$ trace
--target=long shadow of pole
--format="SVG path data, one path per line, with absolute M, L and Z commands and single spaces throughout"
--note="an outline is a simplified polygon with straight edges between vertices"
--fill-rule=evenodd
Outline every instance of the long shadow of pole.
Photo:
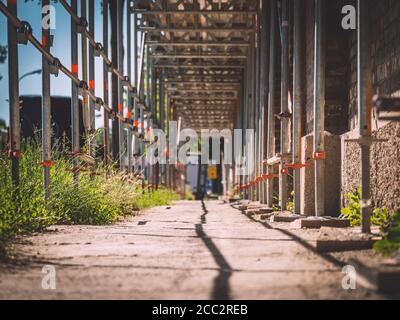
M 206 207 L 204 201 L 201 201 L 203 213 L 201 216 L 201 224 L 196 224 L 195 227 L 197 235 L 204 243 L 208 249 L 211 253 L 215 261 L 219 268 L 219 273 L 214 280 L 214 286 L 212 294 L 212 299 L 217 300 L 230 300 L 230 292 L 229 279 L 233 273 L 232 268 L 221 253 L 212 240 L 208 237 L 203 228 L 203 225 L 207 223 L 206 215 L 209 213 Z

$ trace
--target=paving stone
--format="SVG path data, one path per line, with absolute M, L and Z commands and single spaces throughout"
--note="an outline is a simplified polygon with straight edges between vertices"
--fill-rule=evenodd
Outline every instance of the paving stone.
M 266 220 L 270 219 L 273 213 L 264 213 L 266 214 L 261 214 L 260 217 L 261 220 Z
M 271 215 L 274 211 L 274 209 L 272 208 L 266 208 L 264 207 L 260 209 L 260 213 L 265 214 L 270 214 L 271 212 Z
M 270 222 L 292 222 L 301 218 L 302 218 L 302 216 L 294 214 L 293 213 L 288 211 L 283 211 L 285 212 L 274 212 L 271 217 Z
M 363 280 L 368 282 L 373 288 L 382 293 L 400 293 L 400 265 L 389 265 L 382 262 L 378 265 L 365 262 L 357 258 L 351 258 L 348 262 L 356 268 L 357 276 Z
M 350 222 L 349 220 L 327 217 L 308 217 L 306 218 L 298 219 L 292 222 L 291 227 L 291 228 L 296 229 L 308 228 L 313 229 L 318 229 L 322 227 L 341 228 L 345 228 L 350 227 Z
M 373 244 L 377 241 L 381 239 L 380 232 L 380 228 L 373 227 L 370 234 L 366 234 L 362 233 L 360 228 L 357 227 L 353 228 L 342 228 L 340 229 L 336 228 L 322 227 L 318 238 L 316 242 L 316 250 L 319 252 L 337 252 L 363 250 L 367 250 L 372 248 Z

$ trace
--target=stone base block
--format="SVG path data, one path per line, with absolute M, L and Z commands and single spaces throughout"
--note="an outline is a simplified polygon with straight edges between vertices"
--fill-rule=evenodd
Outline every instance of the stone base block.
M 325 167 L 325 215 L 328 216 L 336 217 L 340 214 L 341 188 L 341 140 L 340 136 L 336 136 L 326 132 L 324 133 L 326 154 Z M 315 213 L 314 164 L 313 166 L 301 169 L 300 179 L 301 181 L 301 214 L 307 216 L 313 216 Z M 302 163 L 316 163 L 313 159 L 313 134 L 302 137 Z
M 350 227 L 350 222 L 349 220 L 333 218 L 323 217 L 306 217 L 308 218 L 304 218 L 298 219 L 292 222 L 290 227 L 294 229 L 300 229 L 304 228 L 311 229 L 318 229 L 322 227 L 339 228 L 346 228 Z
M 285 212 L 274 212 L 271 217 L 270 220 L 270 222 L 292 222 L 298 219 L 302 218 L 302 216 L 294 214 L 293 213 L 288 211 L 283 211 Z
M 357 272 L 357 278 L 360 278 L 365 281 L 370 285 L 376 290 L 383 293 L 400 293 L 400 265 L 386 265 L 382 263 L 377 265 L 366 263 L 358 259 L 350 259 L 349 264 L 353 265 Z

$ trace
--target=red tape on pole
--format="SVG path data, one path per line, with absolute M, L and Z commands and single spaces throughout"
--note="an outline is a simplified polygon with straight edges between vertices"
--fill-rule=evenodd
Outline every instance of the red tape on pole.
M 43 161 L 43 162 L 39 164 L 43 167 L 50 167 L 54 166 L 54 162 L 50 161 Z
M 313 155 L 313 159 L 316 160 L 325 160 L 326 158 L 326 152 L 314 152 Z
M 79 64 L 71 64 L 71 71 L 74 75 L 78 75 L 78 70 L 79 72 L 78 65 Z
M 10 151 L 9 154 L 9 158 L 20 158 L 22 154 L 20 151 Z
M 91 90 L 95 90 L 95 80 L 89 80 L 89 89 Z

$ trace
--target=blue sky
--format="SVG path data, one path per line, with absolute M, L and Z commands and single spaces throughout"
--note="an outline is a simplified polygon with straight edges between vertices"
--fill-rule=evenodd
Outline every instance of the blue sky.
M 70 67 L 70 17 L 60 3 L 53 4 L 56 10 L 56 29 L 50 31 L 54 36 L 54 43 L 50 53 L 59 58 L 66 67 Z M 18 17 L 22 20 L 28 21 L 32 27 L 34 36 L 40 40 L 41 38 L 41 8 L 37 0 L 33 0 L 26 3 L 24 0 L 17 0 L 18 4 Z M 31 71 L 41 68 L 41 55 L 29 42 L 28 45 L 19 45 L 19 76 Z M 7 101 L 8 97 L 8 60 L 4 64 L 0 64 L 0 74 L 4 77 L 0 82 L 0 118 L 5 119 L 8 124 L 9 112 L 8 113 L 9 105 Z M 51 76 L 51 94 L 61 96 L 70 96 L 71 88 L 71 82 L 61 71 L 58 77 Z M 30 94 L 41 95 L 41 75 L 32 75 L 22 80 L 20 84 L 20 95 L 26 95 Z M 102 42 L 102 25 L 101 4 L 101 0 L 95 0 L 95 38 L 96 42 Z M 102 97 L 103 95 L 102 80 L 103 74 L 101 58 L 95 57 L 95 71 L 96 95 Z M 7 44 L 7 20 L 4 15 L 0 12 L 0 42 L 3 46 Z M 101 126 L 102 118 L 95 119 L 98 126 Z M 78 37 L 79 51 L 80 53 L 80 37 Z M 81 72 L 81 64 L 79 60 L 79 72 Z M 78 1 L 78 8 L 80 8 L 80 1 Z M 5 0 L 0 0 L 5 4 Z

